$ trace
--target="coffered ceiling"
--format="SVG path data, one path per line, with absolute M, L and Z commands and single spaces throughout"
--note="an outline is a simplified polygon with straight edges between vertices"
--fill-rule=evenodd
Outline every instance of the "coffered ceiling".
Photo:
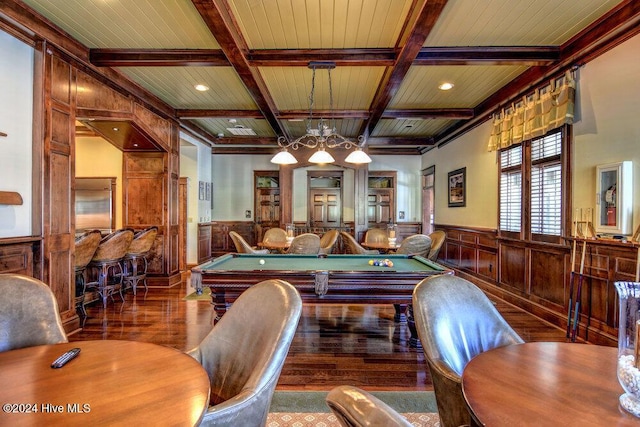
M 163 0 L 24 0 L 24 3 L 89 49 L 91 64 L 113 68 L 170 106 L 185 129 L 207 140 L 218 153 L 249 152 L 276 152 L 278 135 L 290 139 L 303 135 L 309 110 L 312 72 L 307 66 L 310 61 L 332 61 L 333 110 L 329 98 L 328 76 L 325 70 L 317 70 L 314 115 L 336 118 L 338 132 L 354 139 L 363 134 L 370 152 L 419 154 L 458 135 L 484 121 L 497 108 L 530 91 L 531 87 L 608 49 L 637 32 L 640 8 L 637 1 L 601 0 Z M 437 87 L 447 81 L 455 86 L 444 92 Z M 194 88 L 198 83 L 209 88 L 202 93 Z M 22 6 L 19 0 L 6 0 Z

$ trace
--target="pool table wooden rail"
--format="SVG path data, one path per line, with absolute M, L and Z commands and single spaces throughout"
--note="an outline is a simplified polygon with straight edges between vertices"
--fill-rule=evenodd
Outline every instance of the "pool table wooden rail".
M 287 255 L 266 255 L 228 254 L 192 268 L 191 285 L 200 294 L 204 287 L 210 287 L 212 302 L 218 319 L 225 313 L 227 308 L 235 301 L 242 292 L 251 286 L 264 280 L 276 278 L 289 282 L 299 291 L 303 301 L 307 303 L 344 304 L 394 304 L 396 311 L 395 321 L 405 321 L 405 307 L 411 304 L 413 290 L 417 283 L 428 276 L 438 274 L 453 274 L 452 270 L 419 256 L 391 255 L 385 257 L 396 261 L 394 267 L 371 267 L 365 264 L 373 257 L 369 255 L 314 255 L 313 258 L 327 258 L 327 262 L 319 262 L 322 268 L 314 269 L 308 268 L 315 263 L 309 256 L 305 256 L 309 262 L 300 261 L 298 264 L 301 269 L 295 269 L 294 255 L 289 255 L 293 261 L 286 263 L 286 269 L 274 268 L 274 262 L 281 263 Z M 352 259 L 356 261 L 351 269 L 346 269 L 343 264 L 332 270 L 330 261 L 335 260 L 334 265 Z M 250 264 L 235 269 L 225 265 L 245 260 Z M 411 331 L 413 345 L 419 343 L 415 337 L 413 325 L 409 324 Z M 260 259 L 265 259 L 268 266 L 263 267 L 258 263 Z

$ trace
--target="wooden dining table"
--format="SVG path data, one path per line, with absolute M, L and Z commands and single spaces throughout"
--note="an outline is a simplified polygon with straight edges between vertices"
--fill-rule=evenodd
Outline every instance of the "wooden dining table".
M 369 242 L 363 241 L 360 245 L 368 249 L 375 249 L 383 252 L 384 253 L 393 253 L 400 247 L 400 243 L 391 243 L 391 244 L 387 241 Z
M 471 360 L 464 369 L 462 377 L 463 393 L 471 413 L 472 426 L 517 426 L 526 425 L 549 426 L 640 426 L 640 419 L 624 411 L 619 405 L 619 396 L 624 393 L 616 377 L 617 348 L 577 343 L 543 342 L 532 342 L 523 344 L 506 346 L 482 353 Z
M 188 355 L 175 349 L 149 343 L 115 340 L 97 340 L 38 346 L 8 351 L 0 353 L 0 400 L 4 406 L 0 416 L 0 425 L 31 426 L 146 425 L 198 425 L 209 403 L 210 385 L 207 373 L 197 361 Z M 52 362 L 64 352 L 75 347 L 81 348 L 80 354 L 61 368 L 55 369 L 51 367 Z
M 256 245 L 261 248 L 268 249 L 271 251 L 274 251 L 278 253 L 284 253 L 290 247 L 291 241 L 272 241 L 270 242 L 260 242 Z

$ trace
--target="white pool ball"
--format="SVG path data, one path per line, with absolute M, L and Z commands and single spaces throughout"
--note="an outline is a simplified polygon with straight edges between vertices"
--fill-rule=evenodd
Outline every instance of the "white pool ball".
M 259 264 L 263 265 L 265 264 L 265 260 L 264 259 L 260 259 L 259 262 Z

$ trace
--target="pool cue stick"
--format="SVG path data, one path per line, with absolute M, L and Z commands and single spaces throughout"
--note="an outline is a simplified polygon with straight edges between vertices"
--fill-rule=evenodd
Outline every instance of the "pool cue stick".
M 578 282 L 576 293 L 575 310 L 574 314 L 573 327 L 571 335 L 571 341 L 575 342 L 577 334 L 578 324 L 579 319 L 581 294 L 583 279 L 584 264 L 586 252 L 586 239 L 584 240 L 582 250 L 580 267 L 579 271 Z
M 569 291 L 569 299 L 568 308 L 567 323 L 566 338 L 570 338 L 571 324 L 572 299 L 573 295 L 574 282 L 575 270 L 574 272 L 575 267 L 576 245 L 576 228 L 578 224 L 574 223 L 574 237 L 572 249 L 571 262 L 570 284 Z

